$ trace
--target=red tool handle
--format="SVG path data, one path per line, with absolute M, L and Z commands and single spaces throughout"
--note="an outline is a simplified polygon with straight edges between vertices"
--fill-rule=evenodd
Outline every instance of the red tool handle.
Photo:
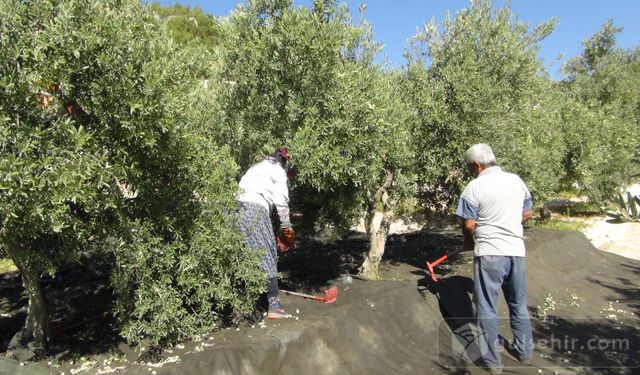
M 280 290 L 283 292 L 290 295 L 300 296 L 305 298 L 323 302 L 328 304 L 336 301 L 338 292 L 338 288 L 334 285 L 325 291 L 324 296 L 311 295 L 302 293 L 289 291 L 285 290 Z
M 431 267 L 434 267 L 441 263 L 447 259 L 448 259 L 449 255 L 450 254 L 446 254 L 439 258 L 435 261 L 431 263 Z
M 443 262 L 451 256 L 462 250 L 458 249 L 451 252 L 442 256 L 435 261 L 431 263 L 427 261 L 427 267 L 430 273 L 431 277 L 434 282 L 438 282 L 437 277 L 434 271 L 434 267 Z
M 285 290 L 280 290 L 286 294 L 297 296 L 301 297 L 315 300 L 320 301 L 324 301 L 323 297 L 306 294 L 302 293 L 289 291 Z

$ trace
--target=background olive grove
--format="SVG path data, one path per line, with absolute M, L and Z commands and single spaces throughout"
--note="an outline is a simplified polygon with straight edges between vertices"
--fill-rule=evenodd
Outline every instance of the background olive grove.
M 430 22 L 414 37 L 403 69 L 390 69 L 372 62 L 380 48 L 365 13 L 351 15 L 345 5 L 331 0 L 315 0 L 310 8 L 294 8 L 289 0 L 248 0 L 224 21 L 183 6 L 140 5 L 136 0 L 0 1 L 0 246 L 20 269 L 29 301 L 28 320 L 13 344 L 20 345 L 34 341 L 45 347 L 49 338 L 47 303 L 38 285 L 42 277 L 82 260 L 80 254 L 89 252 L 109 263 L 119 329 L 123 338 L 134 343 L 146 337 L 154 343 L 175 342 L 216 328 L 224 318 L 249 316 L 264 285 L 256 254 L 246 251 L 233 224 L 237 180 L 244 170 L 280 145 L 291 149 L 300 175 L 291 182 L 292 204 L 299 232 L 309 234 L 329 224 L 343 234 L 363 217 L 371 245 L 360 272 L 375 279 L 391 220 L 403 209 L 450 214 L 467 177 L 462 164 L 462 153 L 471 143 L 486 142 L 493 146 L 501 166 L 524 177 L 538 204 L 559 191 L 570 189 L 604 205 L 631 178 L 637 153 L 640 110 L 640 55 L 638 49 L 623 50 L 616 46 L 615 35 L 619 30 L 611 21 L 584 43 L 583 52 L 566 64 L 564 80 L 551 81 L 536 53 L 541 41 L 553 31 L 555 20 L 532 27 L 519 22 L 508 8 L 495 9 L 489 1 L 478 1 L 438 25 Z

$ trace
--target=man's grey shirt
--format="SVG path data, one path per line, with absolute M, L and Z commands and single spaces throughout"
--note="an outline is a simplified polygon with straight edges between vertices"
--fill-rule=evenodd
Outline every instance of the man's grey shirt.
M 524 239 L 522 223 L 522 212 L 531 210 L 533 204 L 531 195 L 526 185 L 517 175 L 503 171 L 499 166 L 493 166 L 484 170 L 473 180 L 466 187 L 459 200 L 456 214 L 464 219 L 476 220 L 476 228 L 474 236 L 474 256 L 496 255 L 525 257 Z

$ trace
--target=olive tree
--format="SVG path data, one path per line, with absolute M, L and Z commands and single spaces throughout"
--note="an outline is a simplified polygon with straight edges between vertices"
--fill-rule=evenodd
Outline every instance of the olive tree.
M 616 46 L 615 35 L 622 29 L 616 27 L 611 20 L 603 25 L 601 30 L 583 42 L 583 50 L 582 54 L 570 60 L 563 68 L 567 78 L 559 84 L 565 103 L 563 127 L 567 146 L 565 161 L 567 172 L 567 182 L 578 185 L 594 202 L 602 202 L 615 195 L 620 187 L 629 181 L 634 153 L 639 151 L 638 147 L 640 119 L 640 49 L 626 51 Z
M 411 194 L 413 185 L 411 140 L 409 130 L 409 112 L 401 99 L 403 94 L 400 75 L 381 71 L 377 67 L 363 68 L 355 64 L 351 67 L 353 83 L 339 86 L 338 96 L 347 99 L 347 103 L 337 103 L 340 118 L 330 121 L 319 121 L 299 130 L 295 135 L 294 144 L 301 160 L 301 187 L 305 194 L 301 199 L 302 212 L 314 222 L 345 226 L 351 224 L 365 211 L 364 223 L 369 241 L 369 250 L 361 267 L 361 274 L 370 278 L 378 278 L 378 267 L 383 256 L 390 223 L 395 216 L 398 203 Z
M 52 274 L 62 265 L 78 261 L 80 252 L 106 253 L 113 266 L 111 282 L 116 299 L 115 309 L 123 336 L 133 343 L 147 336 L 154 342 L 178 340 L 214 327 L 223 315 L 250 313 L 254 300 L 264 287 L 256 255 L 243 249 L 242 242 L 232 224 L 236 167 L 227 148 L 217 146 L 207 135 L 211 130 L 207 93 L 200 78 L 209 75 L 206 50 L 181 48 L 172 42 L 167 31 L 155 23 L 150 12 L 136 1 L 42 1 L 0 1 L 0 244 L 20 269 L 29 303 L 28 316 L 21 335 L 22 343 L 32 340 L 46 347 L 50 330 L 47 305 L 39 283 L 42 274 Z
M 365 22 L 355 24 L 345 5 L 330 1 L 315 1 L 311 9 L 293 8 L 290 1 L 254 0 L 232 12 L 225 37 L 225 63 L 219 80 L 227 85 L 220 92 L 220 114 L 225 142 L 231 145 L 238 164 L 245 167 L 269 152 L 277 145 L 286 145 L 295 156 L 299 172 L 298 178 L 293 182 L 292 203 L 294 209 L 304 215 L 299 228 L 312 229 L 324 224 L 342 228 L 351 227 L 365 212 L 371 249 L 362 269 L 365 275 L 376 277 L 378 264 L 383 253 L 390 218 L 395 204 L 408 185 L 410 153 L 407 120 L 409 112 L 401 98 L 400 76 L 373 64 L 372 59 L 380 48 L 373 39 L 371 29 Z
M 500 164 L 507 170 L 521 175 L 537 198 L 543 197 L 557 188 L 561 174 L 561 159 L 564 153 L 559 127 L 559 111 L 554 99 L 551 83 L 544 73 L 542 64 L 536 56 L 540 41 L 552 31 L 554 22 L 540 24 L 532 31 L 514 17 L 508 8 L 494 9 L 489 1 L 478 1 L 457 13 L 453 19 L 448 14 L 441 26 L 431 21 L 413 39 L 411 47 L 406 53 L 408 60 L 407 79 L 411 88 L 411 105 L 417 117 L 414 133 L 420 152 L 417 159 L 420 166 L 420 193 L 426 206 L 431 209 L 447 211 L 457 199 L 466 178 L 462 158 L 465 149 L 476 143 L 488 143 L 493 147 Z

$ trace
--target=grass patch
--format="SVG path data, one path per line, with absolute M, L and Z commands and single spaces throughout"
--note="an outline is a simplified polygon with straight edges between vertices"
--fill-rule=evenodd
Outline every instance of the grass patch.
M 553 218 L 541 223 L 535 223 L 534 226 L 549 229 L 567 231 L 580 231 L 586 227 L 585 221 L 579 220 L 567 220 Z
M 13 271 L 17 271 L 17 268 L 11 259 L 7 258 L 0 258 L 0 273 L 10 272 Z

